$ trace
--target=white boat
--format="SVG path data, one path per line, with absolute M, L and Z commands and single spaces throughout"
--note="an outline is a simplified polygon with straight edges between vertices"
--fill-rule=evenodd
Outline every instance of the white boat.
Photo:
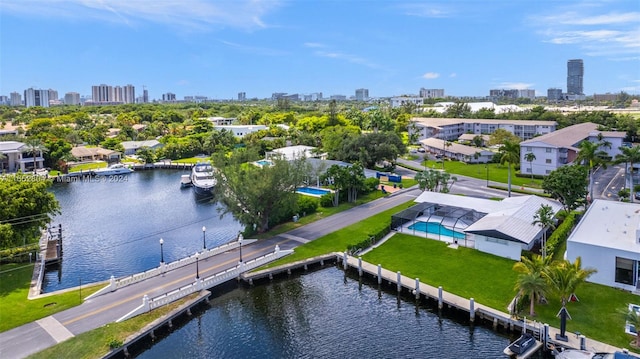
M 210 163 L 206 162 L 204 163 L 197 163 L 193 168 L 191 174 L 191 183 L 194 188 L 195 194 L 203 196 L 208 196 L 212 195 L 213 188 L 216 184 L 216 180 L 214 174 L 214 168 Z
M 542 344 L 534 338 L 530 333 L 523 333 L 518 339 L 511 343 L 505 348 L 503 352 L 510 357 L 527 358 L 539 349 Z
M 183 174 L 185 175 L 181 175 L 181 179 L 180 182 L 181 188 L 189 187 L 192 186 L 191 175 L 189 174 Z
M 559 347 L 554 346 L 553 344 L 549 344 L 548 346 L 555 359 L 634 359 L 638 357 L 632 355 L 628 353 L 617 351 L 613 353 L 594 352 L 589 350 L 567 349 L 563 349 Z
M 130 168 L 120 163 L 118 163 L 109 166 L 105 168 L 101 168 L 92 170 L 92 173 L 97 176 L 123 175 L 133 172 L 134 171 Z

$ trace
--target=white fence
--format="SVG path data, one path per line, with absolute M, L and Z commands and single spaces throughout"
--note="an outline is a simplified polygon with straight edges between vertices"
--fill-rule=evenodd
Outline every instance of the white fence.
M 239 277 L 241 273 L 254 269 L 272 261 L 293 253 L 293 250 L 282 250 L 276 245 L 274 252 L 265 255 L 243 263 L 231 268 L 203 279 L 198 279 L 192 283 L 172 291 L 150 299 L 146 294 L 142 299 L 142 305 L 117 320 L 117 322 L 120 322 L 151 310 L 162 306 L 204 289 L 210 288 L 233 279 Z
M 134 274 L 129 276 L 117 279 L 113 276 L 111 276 L 109 284 L 85 299 L 89 299 L 108 292 L 112 292 L 118 289 L 147 279 L 196 262 L 196 256 L 195 254 L 170 263 L 163 263 L 159 266 L 143 272 Z M 239 247 L 239 241 L 233 241 L 209 250 L 206 250 L 201 253 L 198 253 L 199 260 L 203 260 L 212 256 L 232 250 Z M 258 240 L 254 239 L 246 239 L 242 241 L 242 246 L 248 245 Z

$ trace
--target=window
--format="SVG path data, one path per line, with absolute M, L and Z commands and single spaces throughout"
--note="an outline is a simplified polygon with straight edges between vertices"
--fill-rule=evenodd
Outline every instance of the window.
M 634 260 L 624 258 L 616 257 L 615 282 L 624 284 L 633 285 L 634 283 Z
M 526 147 L 526 151 L 529 152 L 533 151 L 532 150 L 531 147 Z
M 552 160 L 550 159 L 546 159 L 545 162 L 547 164 L 551 164 L 552 162 Z
M 545 174 L 550 174 L 551 170 L 547 170 L 546 169 Z
M 531 168 L 527 168 L 526 171 L 527 173 L 531 173 Z
M 550 148 L 546 148 L 546 153 L 551 153 L 552 151 L 552 149 Z

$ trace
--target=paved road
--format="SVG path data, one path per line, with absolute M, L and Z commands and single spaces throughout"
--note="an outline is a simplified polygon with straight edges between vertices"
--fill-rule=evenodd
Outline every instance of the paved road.
M 593 185 L 594 199 L 600 199 L 617 200 L 619 199 L 618 192 L 625 187 L 625 177 L 624 164 L 619 164 L 617 165 L 613 165 L 606 168 L 598 168 L 593 175 L 594 184 Z
M 195 280 L 196 270 L 195 264 L 191 264 L 155 277 L 99 296 L 86 301 L 81 305 L 47 317 L 45 321 L 33 322 L 0 334 L 0 358 L 22 358 L 47 348 L 67 338 L 99 327 L 116 320 L 140 305 L 144 294 L 154 297 L 191 283 Z M 292 249 L 303 243 L 313 240 L 415 198 L 419 191 L 415 189 L 407 189 L 395 194 L 334 215 L 266 240 L 259 241 L 243 247 L 242 253 L 244 262 L 273 251 L 276 244 L 282 249 Z M 199 261 L 199 273 L 201 277 L 206 277 L 235 266 L 239 259 L 239 250 L 234 250 Z

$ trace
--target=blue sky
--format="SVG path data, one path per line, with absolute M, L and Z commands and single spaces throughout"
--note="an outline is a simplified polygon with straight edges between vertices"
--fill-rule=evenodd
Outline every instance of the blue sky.
M 180 99 L 188 95 L 200 95 L 220 99 L 235 99 L 238 92 L 246 92 L 248 98 L 269 98 L 273 92 L 353 96 L 356 88 L 367 88 L 371 97 L 417 94 L 420 88 L 443 88 L 448 96 L 487 96 L 491 88 L 534 88 L 537 95 L 546 95 L 547 88 L 556 87 L 566 91 L 566 64 L 568 59 L 583 58 L 585 69 L 585 94 L 625 91 L 634 94 L 640 93 L 640 0 L 557 1 L 546 0 L 488 1 L 299 0 L 291 1 L 261 0 L 0 0 L 0 96 L 31 87 L 58 90 L 61 98 L 68 91 L 90 96 L 92 84 L 134 85 L 138 96 L 145 85 L 151 98 L 159 98 L 163 93 L 172 92 Z

